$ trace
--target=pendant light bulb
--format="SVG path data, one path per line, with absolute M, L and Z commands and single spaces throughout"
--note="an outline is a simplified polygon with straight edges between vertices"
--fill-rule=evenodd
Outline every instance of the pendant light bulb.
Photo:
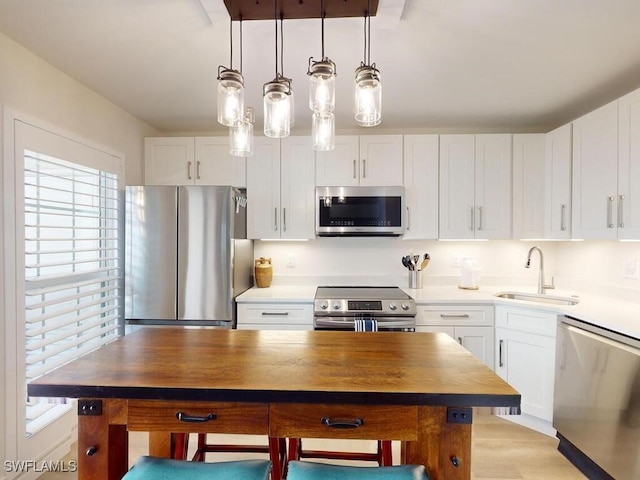
M 242 120 L 244 111 L 244 83 L 242 75 L 239 71 L 220 67 L 218 78 L 217 104 L 218 108 L 217 115 L 219 123 L 225 126 L 233 126 L 236 121 Z
M 249 107 L 245 110 L 244 119 L 236 121 L 229 131 L 230 139 L 230 153 L 232 156 L 243 157 L 248 157 L 253 155 L 253 135 L 254 113 L 253 108 Z

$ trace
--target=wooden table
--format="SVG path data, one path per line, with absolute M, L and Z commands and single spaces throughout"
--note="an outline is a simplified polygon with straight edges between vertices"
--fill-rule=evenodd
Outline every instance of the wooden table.
M 170 456 L 171 432 L 211 432 L 268 435 L 272 438 L 292 437 L 402 440 L 402 462 L 424 464 L 431 480 L 469 480 L 471 469 L 471 406 L 520 407 L 520 394 L 446 334 L 430 333 L 299 331 L 261 331 L 160 328 L 145 329 L 124 337 L 28 384 L 29 396 L 78 397 L 79 479 L 119 479 L 127 469 L 127 431 L 150 431 L 150 455 Z M 181 422 L 175 413 L 197 417 L 214 414 L 217 418 L 206 422 Z M 344 423 L 353 428 L 331 428 L 326 423 Z

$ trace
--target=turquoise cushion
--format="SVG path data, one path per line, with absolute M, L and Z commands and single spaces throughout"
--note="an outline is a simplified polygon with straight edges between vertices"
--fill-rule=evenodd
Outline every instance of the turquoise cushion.
M 403 480 L 429 480 L 424 467 L 421 465 L 407 465 L 383 467 L 359 467 L 330 465 L 310 462 L 290 461 L 288 469 L 287 480 Z
M 142 456 L 121 480 L 176 480 L 180 479 L 191 480 L 267 480 L 271 469 L 271 462 L 267 460 L 253 460 L 222 462 L 213 463 L 193 462 L 146 456 Z

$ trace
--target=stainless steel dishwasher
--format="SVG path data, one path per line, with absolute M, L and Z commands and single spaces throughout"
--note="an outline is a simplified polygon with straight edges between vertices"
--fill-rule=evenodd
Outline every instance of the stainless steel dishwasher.
M 598 479 L 632 480 L 640 478 L 640 341 L 570 317 L 563 317 L 558 326 L 553 425 L 557 432 L 559 443 L 558 449 L 591 480 Z

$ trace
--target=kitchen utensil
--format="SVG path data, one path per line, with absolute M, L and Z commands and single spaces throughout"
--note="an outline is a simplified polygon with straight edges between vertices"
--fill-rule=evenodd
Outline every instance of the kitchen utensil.
M 425 256 L 420 266 L 419 270 L 421 271 L 425 269 L 428 265 L 430 260 L 425 254 Z
M 411 268 L 410 263 L 409 265 L 408 258 L 405 256 L 403 256 L 401 260 L 403 265 L 404 266 L 408 269 L 410 270 Z
M 417 267 L 420 261 L 420 255 L 414 255 L 413 258 L 413 263 L 415 267 Z

